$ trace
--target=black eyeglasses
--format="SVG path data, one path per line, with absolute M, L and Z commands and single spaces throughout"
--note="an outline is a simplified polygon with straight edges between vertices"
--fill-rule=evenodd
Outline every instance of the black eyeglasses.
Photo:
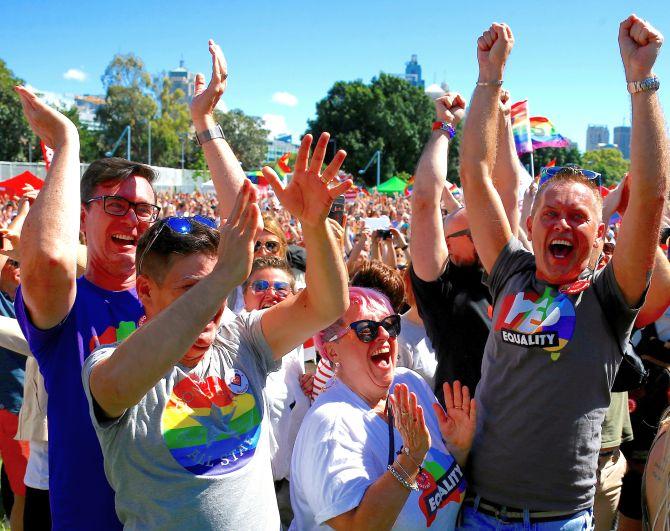
M 130 201 L 122 196 L 110 195 L 104 195 L 89 199 L 85 204 L 89 204 L 95 201 L 103 200 L 103 210 L 108 214 L 115 216 L 125 216 L 132 206 L 138 220 L 145 222 L 155 222 L 160 211 L 160 207 L 153 204 L 141 202 L 137 203 Z
M 399 334 L 401 330 L 401 321 L 399 315 L 395 314 L 387 317 L 379 322 L 372 320 L 361 320 L 353 322 L 349 326 L 355 333 L 359 340 L 364 343 L 369 343 L 378 337 L 379 331 L 379 327 L 383 327 L 392 338 L 396 338 Z M 327 341 L 334 341 L 345 336 L 346 332 L 339 334 Z
M 540 187 L 558 173 L 562 171 L 566 172 L 568 171 L 575 175 L 579 175 L 584 178 L 595 182 L 595 183 L 599 188 L 602 184 L 601 179 L 601 174 L 597 172 L 576 167 L 570 166 L 560 167 L 562 166 L 555 166 L 551 167 L 542 167 L 540 180 L 538 186 Z
M 446 236 L 446 238 L 454 238 L 464 236 L 471 238 L 471 233 L 470 229 L 464 229 L 453 233 Z
M 259 241 L 256 241 L 254 247 L 254 252 L 258 252 L 262 246 L 270 253 L 274 254 L 278 252 L 280 246 L 279 242 L 273 241 L 267 241 L 263 242 Z
M 141 273 L 143 260 L 155 242 L 165 226 L 177 234 L 190 234 L 196 222 L 211 228 L 216 229 L 217 225 L 215 220 L 203 216 L 197 215 L 192 217 L 173 216 L 162 219 L 159 223 L 160 225 L 149 243 L 144 249 L 137 262 L 136 268 L 138 273 Z

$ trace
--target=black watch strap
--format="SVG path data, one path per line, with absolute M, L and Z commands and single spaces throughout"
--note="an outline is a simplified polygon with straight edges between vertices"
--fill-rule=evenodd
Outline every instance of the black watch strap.
M 214 128 L 210 129 L 200 132 L 196 132 L 196 139 L 198 144 L 201 145 L 209 141 L 217 138 L 221 138 L 225 139 L 225 136 L 221 127 L 220 124 L 216 124 Z

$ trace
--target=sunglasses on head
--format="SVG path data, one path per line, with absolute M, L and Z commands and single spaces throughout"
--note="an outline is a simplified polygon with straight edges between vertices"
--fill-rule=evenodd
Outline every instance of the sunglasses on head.
M 254 247 L 254 252 L 258 252 L 263 246 L 267 252 L 274 254 L 278 252 L 280 246 L 279 242 L 269 240 L 264 242 L 256 241 Z
M 250 287 L 253 293 L 259 293 L 264 292 L 271 288 L 278 294 L 282 295 L 286 295 L 290 294 L 291 290 L 290 283 L 283 281 L 275 281 L 271 282 L 266 280 L 256 280 L 251 283 Z
M 392 338 L 396 338 L 399 334 L 401 330 L 401 321 L 399 315 L 395 314 L 387 317 L 379 322 L 372 320 L 361 320 L 352 322 L 349 326 L 355 333 L 359 340 L 364 343 L 370 343 L 378 337 L 380 327 L 383 327 Z M 346 335 L 346 332 L 338 336 L 337 335 L 328 341 L 334 341 Z
M 540 180 L 537 187 L 541 187 L 546 182 L 552 178 L 558 173 L 562 171 L 568 172 L 568 171 L 574 175 L 579 175 L 587 180 L 594 181 L 599 188 L 602 185 L 601 174 L 597 172 L 576 167 L 570 166 L 555 166 L 551 167 L 542 167 L 541 172 Z
M 164 218 L 159 222 L 159 227 L 153 237 L 140 256 L 136 266 L 138 273 L 141 272 L 143 260 L 157 239 L 164 227 L 166 226 L 175 233 L 180 234 L 191 234 L 195 222 L 217 230 L 216 220 L 198 215 L 190 217 L 173 216 Z

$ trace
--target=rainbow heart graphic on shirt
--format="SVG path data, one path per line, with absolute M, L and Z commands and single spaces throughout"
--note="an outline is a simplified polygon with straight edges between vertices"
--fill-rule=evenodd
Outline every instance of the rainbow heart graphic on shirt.
M 426 519 L 426 524 L 429 528 L 437 517 L 437 511 L 444 508 L 451 503 L 456 503 L 456 512 L 465 497 L 466 483 L 461 469 L 453 457 L 431 449 L 423 463 L 424 469 L 417 478 L 417 483 L 421 490 L 419 497 L 419 506 Z
M 137 328 L 137 324 L 132 321 L 120 321 L 117 327 L 113 326 L 108 326 L 103 333 L 98 336 L 97 334 L 93 334 L 89 342 L 89 348 L 90 352 L 101 346 L 107 345 L 122 341 L 132 334 Z
M 210 376 L 199 382 L 186 377 L 174 387 L 161 419 L 161 430 L 165 442 L 175 460 L 188 471 L 196 475 L 220 475 L 229 473 L 244 467 L 255 454 L 261 431 L 261 416 L 254 397 L 248 390 L 249 386 L 247 377 L 240 370 L 233 370 L 227 378 L 227 383 L 217 376 Z
M 547 287 L 542 295 L 532 291 L 507 295 L 503 300 L 498 317 L 495 323 L 495 330 L 501 333 L 501 337 L 504 342 L 516 345 L 541 348 L 551 353 L 551 360 L 556 361 L 560 356 L 560 352 L 572 338 L 574 332 L 576 319 L 574 306 L 568 295 L 559 292 L 552 288 Z

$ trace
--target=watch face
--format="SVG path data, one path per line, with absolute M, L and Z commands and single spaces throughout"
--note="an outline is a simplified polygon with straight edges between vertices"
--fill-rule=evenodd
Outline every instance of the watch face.
M 658 89 L 660 84 L 658 79 L 656 78 L 648 78 L 643 81 L 642 84 L 643 89 L 646 90 Z

